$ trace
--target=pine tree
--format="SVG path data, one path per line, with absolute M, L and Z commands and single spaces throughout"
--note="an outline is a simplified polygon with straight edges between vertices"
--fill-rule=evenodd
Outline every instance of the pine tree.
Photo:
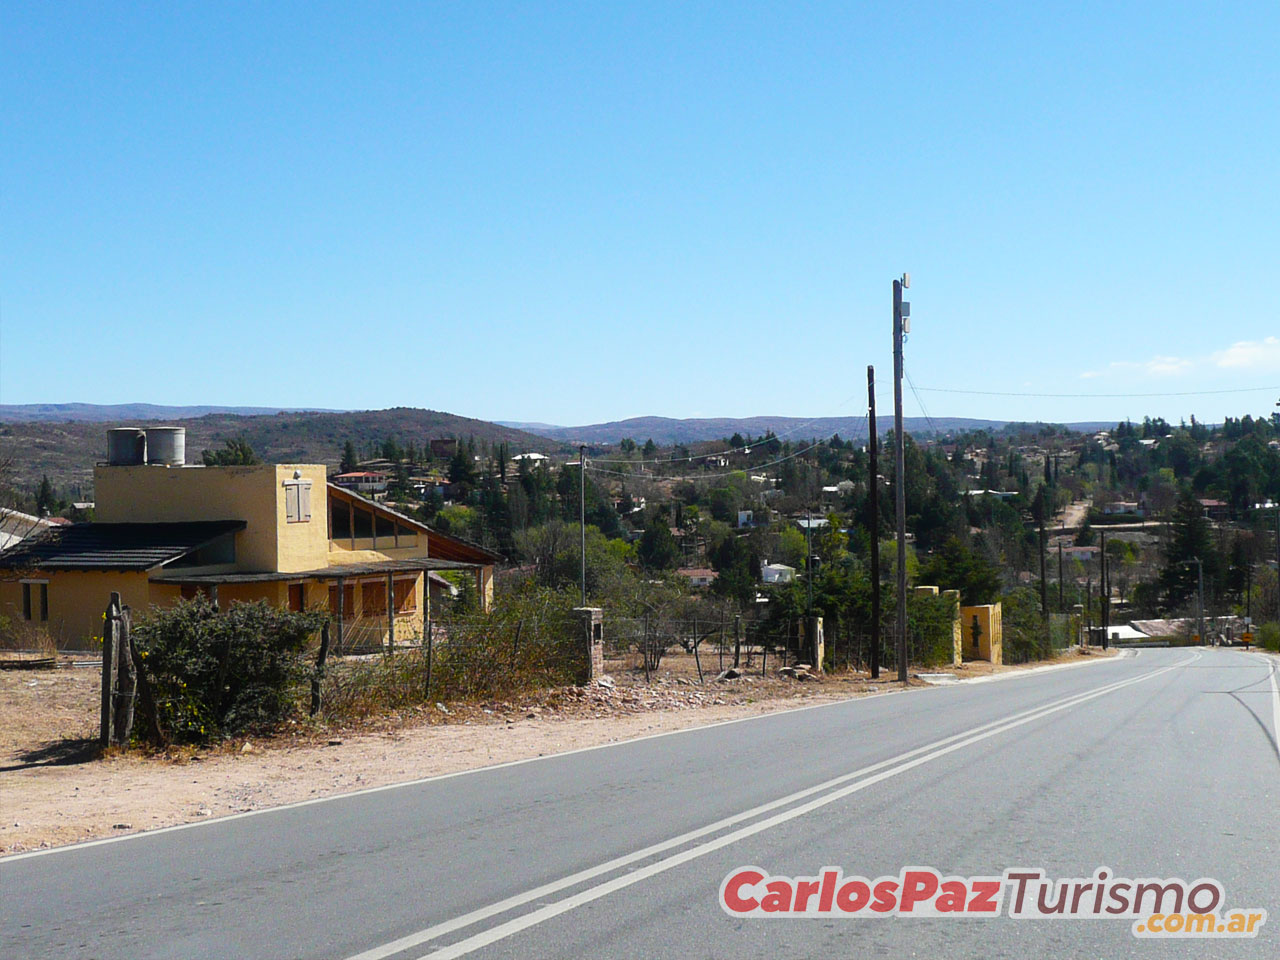
M 347 440 L 344 446 L 339 468 L 341 473 L 347 473 L 354 472 L 358 465 L 358 459 L 355 447 L 351 440 Z

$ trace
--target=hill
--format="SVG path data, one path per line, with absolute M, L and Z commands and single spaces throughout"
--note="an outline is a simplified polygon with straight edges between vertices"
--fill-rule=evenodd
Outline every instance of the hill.
M 253 416 L 220 413 L 191 418 L 175 417 L 165 423 L 187 427 L 187 462 L 199 463 L 202 449 L 220 447 L 227 438 L 244 437 L 261 459 L 271 462 L 310 462 L 336 466 L 348 438 L 359 445 L 394 437 L 401 444 L 412 442 L 421 447 L 431 439 L 445 437 L 474 438 L 478 441 L 509 442 L 512 453 L 528 451 L 551 453 L 561 449 L 562 443 L 490 422 L 437 411 L 412 408 L 394 408 L 386 410 L 339 412 L 292 412 Z M 0 456 L 14 458 L 14 484 L 29 489 L 46 473 L 57 487 L 80 487 L 82 497 L 90 495 L 93 465 L 105 457 L 107 428 L 135 424 L 138 420 L 108 421 L 72 420 L 59 422 L 30 420 L 0 423 Z
M 570 443 L 615 443 L 628 437 L 641 443 L 650 438 L 659 444 L 688 443 L 720 439 L 739 433 L 745 436 L 758 437 L 771 430 L 780 437 L 802 438 L 827 437 L 837 434 L 846 439 L 867 437 L 866 417 L 828 417 L 812 419 L 777 416 L 759 416 L 746 418 L 675 419 L 660 417 L 639 417 L 618 421 L 570 427 L 525 424 L 523 429 L 557 440 Z M 906 417 L 903 424 L 907 432 L 920 435 L 987 429 L 1000 429 L 1012 421 L 946 417 L 929 418 Z M 1114 426 L 1114 422 L 1091 422 L 1066 425 L 1078 430 L 1104 429 Z M 892 417 L 881 416 L 876 419 L 881 434 L 892 428 Z
M 84 403 L 54 403 L 50 404 L 0 404 L 0 423 L 66 421 L 107 422 L 128 422 L 158 420 L 170 421 L 200 417 L 212 414 L 228 414 L 244 416 L 270 415 L 282 412 L 308 412 L 303 408 L 291 408 L 205 405 L 189 406 L 170 406 L 142 403 L 104 405 Z M 329 410 L 311 412 L 339 412 Z

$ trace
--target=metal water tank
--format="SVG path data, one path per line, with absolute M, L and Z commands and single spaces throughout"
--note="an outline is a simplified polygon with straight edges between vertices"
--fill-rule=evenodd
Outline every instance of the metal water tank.
M 146 462 L 147 441 L 146 434 L 142 429 L 134 427 L 122 427 L 108 429 L 108 447 L 107 458 L 110 466 L 140 465 Z
M 146 463 L 155 465 L 181 466 L 185 464 L 185 427 L 154 427 L 146 429 Z

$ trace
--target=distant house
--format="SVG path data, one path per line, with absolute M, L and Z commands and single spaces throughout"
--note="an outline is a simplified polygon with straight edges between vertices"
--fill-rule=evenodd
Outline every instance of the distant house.
M 535 452 L 528 452 L 515 455 L 510 459 L 518 464 L 522 462 L 527 462 L 532 466 L 549 460 L 550 459 L 547 455 Z
M 693 587 L 698 588 L 708 587 L 713 583 L 717 576 L 717 572 L 709 568 L 678 568 L 677 574 L 684 577 L 689 580 Z
M 798 518 L 794 521 L 801 530 L 818 530 L 825 529 L 829 524 L 827 517 L 811 517 L 809 518 Z
M 754 510 L 739 510 L 737 514 L 737 528 L 745 528 L 754 526 Z
M 1114 501 L 1103 506 L 1102 513 L 1107 516 L 1118 515 L 1132 515 L 1143 516 L 1145 511 L 1139 503 L 1130 501 Z
M 789 583 L 794 580 L 796 572 L 795 568 L 785 564 L 764 562 L 761 566 L 761 577 L 763 582 L 767 584 L 776 583 Z
M 987 496 L 1002 500 L 1007 500 L 1018 496 L 1017 492 L 1011 491 L 1004 491 L 985 489 L 975 489 L 967 491 L 968 495 L 974 497 Z
M 1200 499 L 1199 502 L 1203 509 L 1205 514 L 1210 520 L 1219 521 L 1224 521 L 1229 519 L 1230 515 L 1230 508 L 1229 504 L 1223 501 L 1214 499 Z
M 331 482 L 341 488 L 366 496 L 375 496 L 386 493 L 389 480 L 388 474 L 374 471 L 355 471 L 337 475 L 331 478 Z

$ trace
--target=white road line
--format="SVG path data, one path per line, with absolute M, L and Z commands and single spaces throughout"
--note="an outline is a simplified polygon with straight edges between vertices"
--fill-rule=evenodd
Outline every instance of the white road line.
M 1199 652 L 1185 661 L 1016 714 L 934 742 L 882 761 L 613 860 L 565 877 L 355 955 L 347 960 L 383 960 L 458 930 L 714 832 L 817 793 L 832 791 L 811 801 L 699 845 L 516 918 L 426 955 L 432 959 L 462 956 L 553 917 L 740 840 L 783 823 L 942 756 L 1030 722 L 1191 663 L 1200 658 Z
M 563 751 L 356 790 L 208 819 L 44 849 L 23 852 L 0 857 L 0 868 L 9 863 L 32 858 L 79 851 L 89 848 L 148 838 L 174 832 L 223 824 L 233 821 L 270 814 L 466 776 L 480 774 L 583 753 L 614 748 L 650 740 L 680 735 L 795 713 L 879 700 L 884 697 L 901 693 L 920 693 L 938 688 L 897 688 L 861 697 L 852 697 L 694 726 Z M 1034 670 L 1010 672 L 1014 676 L 1036 675 Z M 1099 662 L 1114 662 L 1116 658 L 1103 658 Z M 1061 669 L 1075 664 L 1067 664 L 1047 669 Z
M 1253 657 L 1266 664 L 1269 669 L 1268 677 L 1272 699 L 1273 743 L 1278 758 L 1280 758 L 1280 687 L 1277 683 L 1277 669 L 1280 668 L 1280 663 L 1275 658 L 1258 654 L 1249 654 Z

